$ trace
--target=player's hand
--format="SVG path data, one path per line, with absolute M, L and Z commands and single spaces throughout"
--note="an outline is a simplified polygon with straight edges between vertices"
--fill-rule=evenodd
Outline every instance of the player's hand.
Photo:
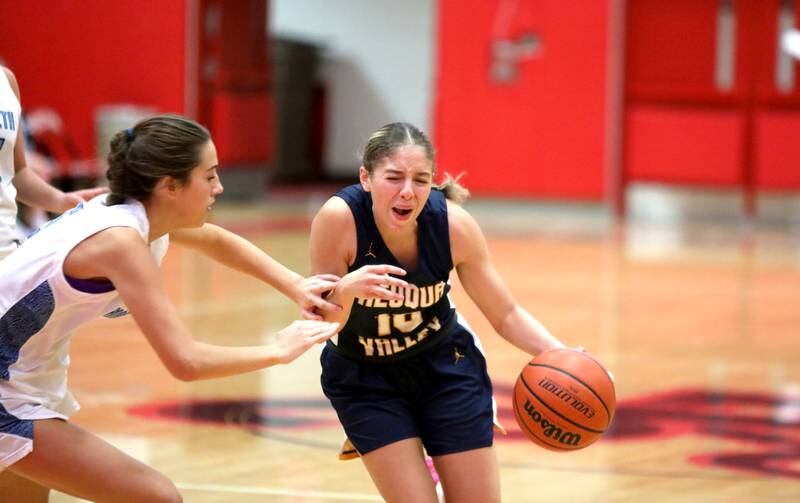
M 294 360 L 315 344 L 322 343 L 334 335 L 338 331 L 339 324 L 312 320 L 305 320 L 301 321 L 296 321 L 284 329 L 278 332 L 276 344 L 278 353 L 278 360 L 282 363 L 286 364 Z
M 310 320 L 322 320 L 323 318 L 317 310 L 340 312 L 343 307 L 325 300 L 324 295 L 335 288 L 338 284 L 341 278 L 332 274 L 319 274 L 302 279 L 297 285 L 297 294 L 295 301 L 301 309 L 302 318 Z
M 615 377 L 613 373 L 609 370 L 605 369 L 612 383 L 615 383 Z M 574 349 L 581 352 L 588 353 L 585 347 L 581 346 L 576 346 Z
M 110 192 L 107 187 L 98 187 L 96 188 L 84 189 L 71 192 L 65 193 L 63 198 L 62 211 L 66 211 L 83 202 L 85 202 L 99 195 Z
M 344 276 L 340 282 L 339 288 L 349 296 L 360 298 L 367 298 L 387 300 L 403 300 L 404 296 L 399 293 L 389 290 L 389 285 L 398 288 L 408 288 L 408 283 L 403 280 L 389 275 L 406 275 L 406 271 L 398 267 L 387 265 L 366 265 Z

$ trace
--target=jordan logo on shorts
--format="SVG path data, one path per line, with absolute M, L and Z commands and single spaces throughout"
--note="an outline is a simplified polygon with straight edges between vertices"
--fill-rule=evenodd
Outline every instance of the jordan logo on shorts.
M 459 352 L 457 348 L 454 348 L 455 365 L 456 363 L 457 365 L 460 361 L 464 356 L 464 355 Z

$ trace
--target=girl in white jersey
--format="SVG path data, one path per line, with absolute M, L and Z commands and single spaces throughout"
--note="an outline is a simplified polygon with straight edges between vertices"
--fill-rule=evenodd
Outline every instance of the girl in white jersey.
M 83 201 L 105 192 L 106 188 L 97 188 L 65 193 L 49 185 L 32 169 L 26 164 L 21 123 L 21 110 L 19 86 L 13 73 L 8 69 L 0 66 L 0 261 L 17 247 L 16 236 L 17 199 L 31 206 L 44 209 L 54 213 L 60 213 L 73 207 Z
M 108 176 L 112 192 L 77 206 L 43 228 L 0 263 L 0 405 L 0 469 L 6 468 L 0 481 L 0 501 L 47 501 L 49 487 L 88 500 L 106 502 L 181 502 L 180 494 L 169 479 L 66 420 L 79 407 L 66 388 L 69 340 L 74 329 L 99 316 L 114 317 L 129 312 L 165 366 L 176 378 L 187 381 L 234 375 L 292 361 L 315 343 L 323 342 L 336 332 L 337 324 L 314 320 L 298 321 L 278 333 L 274 344 L 254 347 L 222 347 L 194 341 L 169 300 L 159 278 L 158 266 L 170 241 L 193 248 L 226 265 L 267 282 L 298 303 L 308 317 L 313 309 L 338 309 L 320 296 L 338 282 L 337 276 L 321 275 L 306 279 L 282 266 L 248 241 L 204 221 L 216 198 L 223 190 L 217 175 L 217 153 L 206 129 L 192 121 L 176 116 L 157 116 L 117 134 L 111 142 Z

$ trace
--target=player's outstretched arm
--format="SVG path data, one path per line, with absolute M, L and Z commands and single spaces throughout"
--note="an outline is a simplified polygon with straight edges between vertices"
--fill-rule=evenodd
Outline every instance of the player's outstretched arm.
M 323 296 L 337 284 L 339 277 L 331 274 L 316 275 L 306 278 L 284 266 L 243 237 L 215 225 L 206 223 L 201 228 L 177 230 L 170 233 L 170 238 L 172 242 L 195 250 L 233 269 L 257 278 L 271 285 L 300 306 L 304 317 L 312 319 L 321 319 L 320 315 L 313 313 L 315 309 L 334 312 L 340 310 L 339 306 L 327 301 Z
M 517 303 L 492 264 L 484 235 L 475 221 L 464 209 L 455 204 L 448 203 L 448 213 L 453 261 L 460 280 L 466 292 L 498 333 L 516 347 L 534 356 L 546 350 L 566 347 L 556 338 L 535 318 Z
M 336 333 L 338 325 L 319 321 L 306 321 L 296 322 L 278 333 L 277 340 L 269 345 L 241 347 L 221 346 L 195 341 L 184 325 L 166 293 L 156 264 L 146 244 L 133 228 L 116 227 L 102 231 L 87 239 L 75 248 L 65 264 L 65 272 L 82 277 L 106 277 L 113 283 L 137 324 L 169 372 L 178 379 L 189 381 L 234 375 L 292 361 L 310 347 L 326 340 Z

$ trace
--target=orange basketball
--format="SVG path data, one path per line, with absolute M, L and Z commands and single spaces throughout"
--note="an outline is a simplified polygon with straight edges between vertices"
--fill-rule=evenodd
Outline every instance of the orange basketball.
M 572 349 L 556 349 L 541 353 L 528 363 L 521 371 L 514 387 L 513 404 L 516 419 L 522 431 L 535 443 L 545 448 L 556 451 L 568 451 L 581 449 L 594 443 L 608 428 L 614 415 L 616 402 L 614 385 L 608 373 L 598 361 L 584 352 Z

